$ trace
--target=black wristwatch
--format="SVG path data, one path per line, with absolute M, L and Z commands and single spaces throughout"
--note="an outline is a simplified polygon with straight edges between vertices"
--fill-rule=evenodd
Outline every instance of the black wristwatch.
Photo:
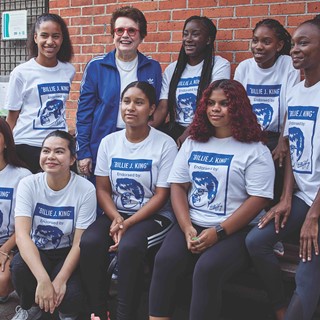
M 219 241 L 224 239 L 228 236 L 227 235 L 225 231 L 221 225 L 221 224 L 217 225 L 216 224 L 215 229 L 217 234 L 218 240 Z

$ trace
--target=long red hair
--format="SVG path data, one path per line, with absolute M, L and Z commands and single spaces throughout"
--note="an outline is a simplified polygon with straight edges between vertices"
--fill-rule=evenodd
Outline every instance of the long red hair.
M 213 90 L 222 89 L 228 100 L 228 112 L 230 117 L 232 136 L 237 140 L 241 142 L 260 142 L 258 141 L 266 142 L 265 134 L 262 129 L 253 110 L 246 92 L 242 84 L 235 80 L 224 79 L 212 82 L 203 93 L 199 104 L 196 110 L 195 116 L 190 128 L 190 133 L 191 139 L 201 142 L 206 142 L 211 136 L 215 136 L 215 129 L 209 121 L 207 115 L 207 103 Z

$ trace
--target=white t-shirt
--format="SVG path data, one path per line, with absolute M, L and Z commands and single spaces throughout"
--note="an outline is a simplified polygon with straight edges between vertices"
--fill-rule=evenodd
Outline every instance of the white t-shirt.
M 288 96 L 288 112 L 284 135 L 288 136 L 289 140 L 291 159 L 294 177 L 299 190 L 295 194 L 310 206 L 311 206 L 319 189 L 320 183 L 320 143 L 319 139 L 320 135 L 320 122 L 319 118 L 320 98 L 320 82 L 308 88 L 304 86 L 305 80 L 296 85 L 291 91 Z
M 120 82 L 120 96 L 125 88 L 131 83 L 138 80 L 137 76 L 138 62 L 138 55 L 135 59 L 129 62 L 125 62 L 120 60 L 116 58 L 116 63 L 118 71 L 119 72 L 121 81 Z M 117 120 L 117 128 L 125 128 L 125 123 L 122 118 L 121 113 L 121 98 L 119 108 Z
M 16 196 L 16 191 L 18 184 L 22 178 L 31 174 L 31 172 L 25 168 L 15 167 L 11 165 L 7 165 L 4 169 L 0 171 L 0 246 L 4 244 L 14 232 L 14 212 Z
M 211 136 L 208 142 L 201 143 L 188 138 L 183 144 L 173 164 L 168 180 L 171 183 L 191 183 L 188 193 L 188 197 L 191 221 L 197 225 L 208 228 L 223 222 L 250 196 L 256 196 L 268 198 L 273 198 L 274 172 L 274 166 L 270 151 L 264 144 L 255 142 L 249 143 L 240 142 L 231 137 L 220 139 Z
M 252 105 L 253 109 L 257 116 L 259 122 L 264 130 L 275 132 L 281 132 L 286 109 L 286 96 L 291 88 L 300 81 L 300 71 L 295 69 L 293 66 L 291 57 L 284 55 L 280 55 L 272 67 L 265 69 L 259 67 L 253 58 L 245 60 L 239 64 L 235 71 L 234 79 L 240 82 L 245 88 Z
M 31 237 L 38 249 L 45 250 L 63 248 L 72 246 L 75 229 L 85 229 L 96 219 L 96 193 L 93 184 L 84 178 L 72 172 L 69 182 L 62 190 L 56 191 L 52 190 L 47 184 L 46 173 L 42 172 L 22 179 L 18 186 L 17 193 L 15 215 L 17 217 L 23 216 L 32 218 Z
M 52 131 L 57 129 L 67 131 L 66 112 L 66 102 L 68 98 L 72 81 L 75 74 L 75 70 L 72 64 L 58 61 L 57 66 L 48 68 L 40 65 L 33 59 L 30 60 L 18 66 L 11 72 L 7 94 L 5 104 L 5 109 L 15 111 L 20 111 L 20 113 L 13 131 L 14 139 L 16 144 L 26 144 L 32 146 L 40 147 L 45 137 Z
M 198 65 L 192 66 L 187 64 L 182 74 L 176 90 L 176 104 L 177 108 L 176 113 L 177 115 L 176 122 L 184 126 L 189 126 L 193 119 L 196 107 L 197 92 L 200 80 L 200 78 L 204 62 L 202 60 Z M 230 62 L 227 60 L 219 56 L 215 56 L 214 60 L 214 64 L 211 81 L 223 79 L 230 79 Z M 168 99 L 170 83 L 177 63 L 177 61 L 175 61 L 166 68 L 163 75 L 162 86 L 160 97 L 160 99 Z
M 170 186 L 167 181 L 168 175 L 173 162 L 177 153 L 177 147 L 173 139 L 161 132 L 151 127 L 148 137 L 144 140 L 138 143 L 132 143 L 127 140 L 125 135 L 126 131 L 122 130 L 108 135 L 101 141 L 98 152 L 95 173 L 96 176 L 109 176 L 112 187 L 112 197 L 118 211 L 131 215 L 137 211 L 148 202 L 155 192 L 156 187 L 169 188 Z M 172 220 L 173 216 L 169 203 L 158 213 Z

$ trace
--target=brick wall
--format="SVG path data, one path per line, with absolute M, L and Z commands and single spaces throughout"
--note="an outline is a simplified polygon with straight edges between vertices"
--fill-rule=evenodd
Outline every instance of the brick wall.
M 204 15 L 212 19 L 217 27 L 216 53 L 228 59 L 232 64 L 232 71 L 240 61 L 251 56 L 250 49 L 250 41 L 253 28 L 258 21 L 267 17 L 272 17 L 279 20 L 291 33 L 299 23 L 312 17 L 317 13 L 320 13 L 320 4 L 319 0 L 302 1 L 298 0 L 156 0 L 152 1 L 148 0 L 132 1 L 124 0 L 120 1 L 102 0 L 49 0 L 50 12 L 61 14 L 68 24 L 75 52 L 75 56 L 73 62 L 77 71 L 68 105 L 67 115 L 71 130 L 74 126 L 74 122 L 81 78 L 86 62 L 94 56 L 101 53 L 109 51 L 113 48 L 109 22 L 112 10 L 124 5 L 132 5 L 143 11 L 148 21 L 148 35 L 138 49 L 145 54 L 150 55 L 161 63 L 163 69 L 171 62 L 175 60 L 181 45 L 181 34 L 184 20 L 192 15 Z

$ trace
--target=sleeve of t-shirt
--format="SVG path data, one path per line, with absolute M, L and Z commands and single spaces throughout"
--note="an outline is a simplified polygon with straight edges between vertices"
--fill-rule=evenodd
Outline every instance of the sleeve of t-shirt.
M 241 83 L 243 83 L 243 74 L 244 72 L 243 63 L 240 63 L 236 68 L 235 70 L 234 79 L 235 80 Z
M 162 81 L 162 85 L 161 89 L 160 100 L 164 99 L 168 99 L 169 89 L 170 84 L 172 77 L 176 64 L 177 63 L 172 63 L 166 68 L 163 74 Z
M 172 165 L 178 152 L 176 143 L 172 139 L 168 140 L 165 144 L 163 150 L 160 163 L 159 168 L 158 176 L 156 185 L 159 187 L 169 188 L 171 186 L 170 185 L 167 181 Z
M 94 174 L 97 176 L 109 176 L 109 159 L 107 149 L 108 140 L 108 136 L 104 138 L 103 138 L 99 146 L 97 156 L 96 165 Z
M 246 169 L 245 175 L 246 187 L 247 193 L 252 196 L 258 196 L 272 199 L 273 197 L 274 182 L 275 174 L 274 165 L 270 151 L 265 147 L 263 152 L 256 156 Z
M 15 70 L 14 69 L 10 75 L 10 76 L 4 107 L 4 109 L 8 110 L 17 111 L 21 109 L 23 103 L 25 91 L 24 93 L 24 85 L 23 80 L 19 72 Z
M 170 183 L 182 183 L 191 182 L 190 176 L 189 173 L 189 166 L 188 162 L 190 155 L 188 150 L 190 149 L 190 141 L 192 141 L 188 138 L 182 145 L 174 161 L 171 169 L 169 174 L 168 181 Z
M 81 205 L 80 206 L 76 223 L 76 228 L 79 229 L 85 229 L 89 226 L 95 221 L 96 217 L 96 210 L 97 204 L 96 195 L 96 191 L 93 185 L 88 185 L 88 191 L 86 192 Z
M 212 82 L 216 80 L 226 79 L 230 79 L 231 74 L 231 70 L 230 63 L 229 61 L 219 56 L 215 56 L 215 61 L 214 66 L 212 72 Z
M 33 203 L 32 199 L 36 198 L 35 197 L 33 190 L 32 181 L 33 175 L 24 178 L 19 182 L 16 194 L 15 216 L 15 217 L 22 216 L 27 217 L 31 217 L 33 212 Z

